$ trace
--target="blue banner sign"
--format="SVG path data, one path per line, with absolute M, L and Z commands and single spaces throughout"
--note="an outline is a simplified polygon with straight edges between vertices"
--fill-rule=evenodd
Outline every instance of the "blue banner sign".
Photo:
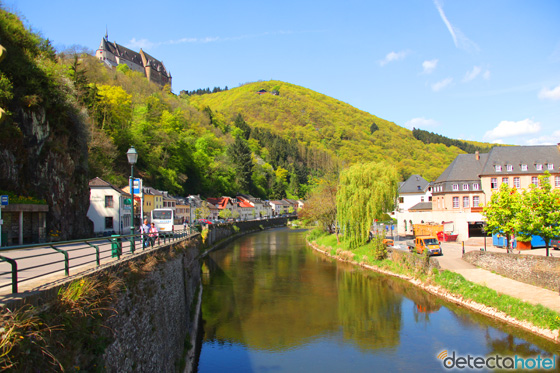
M 10 204 L 9 203 L 9 196 L 7 195 L 1 195 L 0 198 L 1 204 L 2 206 Z

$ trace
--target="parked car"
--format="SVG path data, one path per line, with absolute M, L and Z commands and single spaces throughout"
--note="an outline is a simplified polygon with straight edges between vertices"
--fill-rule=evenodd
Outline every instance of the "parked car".
M 552 239 L 550 243 L 550 246 L 555 249 L 558 250 L 560 249 L 560 239 L 556 238 L 554 239 Z
M 198 219 L 198 221 L 197 222 L 201 224 L 213 224 L 210 220 L 206 219 Z

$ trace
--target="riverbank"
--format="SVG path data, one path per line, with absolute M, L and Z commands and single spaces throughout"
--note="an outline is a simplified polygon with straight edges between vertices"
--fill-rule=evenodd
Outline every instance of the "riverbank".
M 387 260 L 379 261 L 368 260 L 365 254 L 360 262 L 354 259 L 355 253 L 320 245 L 317 241 L 307 242 L 310 247 L 326 256 L 384 274 L 401 278 L 419 287 L 428 292 L 446 300 L 487 316 L 520 328 L 540 336 L 556 343 L 560 343 L 560 314 L 540 305 L 536 306 L 509 296 L 500 294 L 488 287 L 467 281 L 460 275 L 450 271 L 439 271 L 436 267 L 427 270 L 416 267 L 410 268 L 404 263 L 399 263 Z

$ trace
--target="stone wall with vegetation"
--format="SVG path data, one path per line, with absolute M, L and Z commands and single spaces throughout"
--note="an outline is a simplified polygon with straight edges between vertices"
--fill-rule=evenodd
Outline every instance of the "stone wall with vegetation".
M 503 276 L 519 281 L 556 291 L 560 290 L 560 258 L 556 257 L 548 257 L 528 255 L 500 253 L 477 251 L 472 251 L 463 255 L 464 260 L 478 267 L 495 272 Z
M 440 270 L 441 268 L 439 263 L 436 257 L 427 257 L 421 254 L 413 253 L 406 251 L 398 250 L 394 250 L 388 247 L 388 258 L 395 262 L 399 263 L 404 264 L 406 268 L 413 268 L 422 269 L 427 272 L 433 270 L 434 268 Z
M 284 217 L 280 218 L 275 218 L 259 220 L 243 221 L 230 224 L 213 224 L 208 226 L 208 232 L 202 235 L 206 236 L 205 241 L 206 246 L 211 246 L 227 238 L 231 238 L 237 234 L 245 234 L 254 231 L 262 230 L 268 228 L 286 226 L 289 218 Z
M 195 315 L 197 310 L 200 288 L 201 267 L 198 260 L 201 243 L 198 238 L 161 250 L 155 254 L 127 264 L 123 271 L 124 290 L 120 293 L 114 304 L 115 312 L 114 316 L 107 320 L 106 326 L 113 331 L 113 340 L 105 350 L 103 360 L 107 371 L 131 372 L 136 371 L 175 371 L 185 367 L 185 355 L 192 348 L 191 336 L 196 334 L 197 329 Z

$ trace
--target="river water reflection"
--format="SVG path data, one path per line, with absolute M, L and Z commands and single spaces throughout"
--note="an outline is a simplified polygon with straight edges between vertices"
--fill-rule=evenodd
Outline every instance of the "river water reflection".
M 557 345 L 513 329 L 445 302 L 399 279 L 366 271 L 325 258 L 305 246 L 305 231 L 278 229 L 245 236 L 224 249 L 212 253 L 205 264 L 210 273 L 203 276 L 204 284 L 203 302 L 204 336 L 198 364 L 198 372 L 357 372 L 390 371 L 411 372 L 446 371 L 437 356 L 443 351 L 475 356 L 501 355 L 548 356 L 559 351 Z

